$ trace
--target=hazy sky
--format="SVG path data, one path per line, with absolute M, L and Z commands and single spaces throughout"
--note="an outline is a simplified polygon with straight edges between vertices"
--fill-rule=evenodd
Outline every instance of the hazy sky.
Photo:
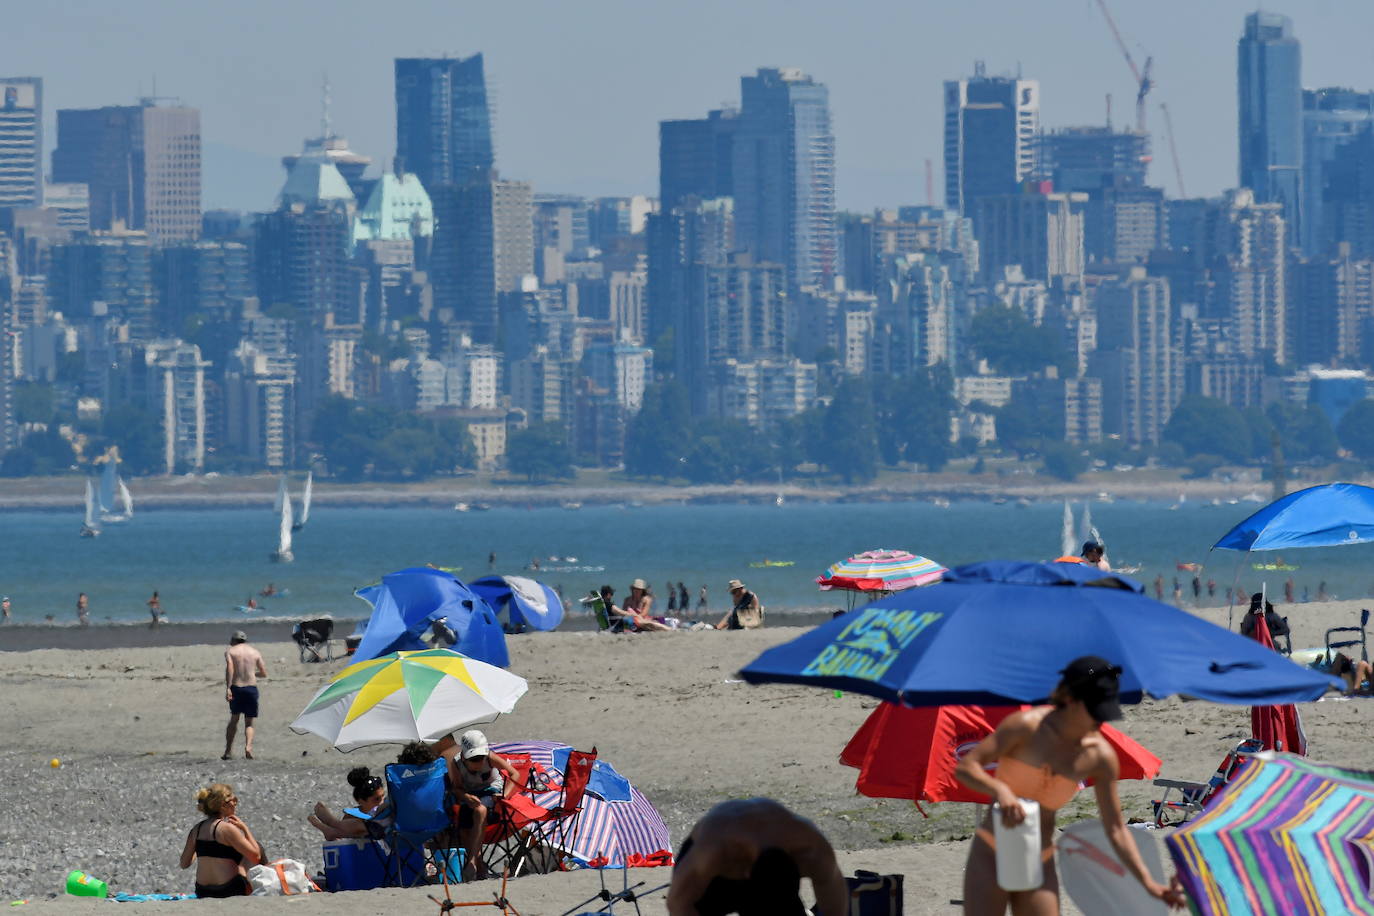
M 817 0 L 584 0 L 577 2 L 502 0 L 332 0 L 40 0 L 6 3 L 0 34 L 0 76 L 43 76 L 50 148 L 55 143 L 55 109 L 130 103 L 153 90 L 201 108 L 205 151 L 205 206 L 267 209 L 283 181 L 279 158 L 319 133 L 321 77 L 330 77 L 334 128 L 379 165 L 394 156 L 393 57 L 483 54 L 496 105 L 497 164 L 505 176 L 534 182 L 537 190 L 599 195 L 657 193 L 657 121 L 695 116 L 739 97 L 739 77 L 761 66 L 798 66 L 829 86 L 837 146 L 839 203 L 847 210 L 925 202 L 925 159 L 933 160 L 937 196 L 941 185 L 941 80 L 968 75 L 978 58 L 994 73 L 1020 71 L 1042 83 L 1042 123 L 1047 127 L 1102 123 L 1108 92 L 1118 124 L 1133 117 L 1134 86 L 1094 0 L 894 0 L 888 2 Z M 1160 125 L 1157 102 L 1169 103 L 1189 195 L 1213 194 L 1236 181 L 1235 44 L 1250 4 L 1239 0 L 1108 0 L 1138 62 L 1153 54 L 1156 85 L 1149 114 L 1152 130 Z M 1265 9 L 1288 13 L 1303 44 L 1305 85 L 1374 88 L 1374 4 L 1364 0 L 1270 0 Z M 1158 132 L 1151 181 L 1178 193 L 1162 133 Z

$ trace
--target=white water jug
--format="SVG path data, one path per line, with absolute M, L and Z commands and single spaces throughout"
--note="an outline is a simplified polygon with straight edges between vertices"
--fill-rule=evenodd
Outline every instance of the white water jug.
M 994 805 L 992 814 L 996 849 L 996 872 L 999 886 L 1008 891 L 1022 891 L 1036 889 L 1043 883 L 1043 869 L 1040 821 L 1040 806 L 1038 802 L 1022 798 L 1021 803 L 1025 816 L 1021 823 L 1014 827 L 1004 826 L 999 806 Z

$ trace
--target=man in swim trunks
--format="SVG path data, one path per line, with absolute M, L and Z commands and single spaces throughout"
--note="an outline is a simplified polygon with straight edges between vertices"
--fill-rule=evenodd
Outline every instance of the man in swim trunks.
M 801 916 L 806 913 L 799 894 L 800 878 L 810 879 L 816 900 L 815 916 L 845 916 L 849 911 L 849 893 L 831 845 L 811 821 L 799 817 L 772 799 L 756 798 L 719 803 L 698 821 L 678 854 L 666 903 L 670 916 L 713 916 L 734 913 L 746 916 Z
M 229 705 L 230 717 L 226 730 L 226 744 L 222 760 L 230 759 L 240 715 L 245 719 L 245 758 L 253 759 L 254 722 L 259 713 L 259 696 L 256 678 L 268 676 L 261 653 L 247 643 L 247 635 L 241 630 L 235 632 L 231 638 L 230 647 L 225 654 L 226 666 L 225 670 L 226 700 Z

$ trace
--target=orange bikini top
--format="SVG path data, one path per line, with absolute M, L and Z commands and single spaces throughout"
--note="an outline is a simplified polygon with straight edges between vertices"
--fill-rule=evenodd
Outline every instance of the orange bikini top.
M 999 758 L 995 776 L 1005 783 L 1019 797 L 1037 801 L 1045 809 L 1058 810 L 1070 801 L 1079 791 L 1079 781 L 1054 773 L 1049 764 L 1033 765 L 1014 757 Z

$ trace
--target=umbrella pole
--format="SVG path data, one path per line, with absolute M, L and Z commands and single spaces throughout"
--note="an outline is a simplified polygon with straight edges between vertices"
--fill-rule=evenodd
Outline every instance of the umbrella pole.
M 1231 600 L 1228 606 L 1228 630 L 1232 628 L 1233 624 L 1233 611 L 1238 590 L 1240 568 L 1245 559 L 1250 555 L 1250 551 L 1247 550 L 1237 563 L 1231 593 Z

